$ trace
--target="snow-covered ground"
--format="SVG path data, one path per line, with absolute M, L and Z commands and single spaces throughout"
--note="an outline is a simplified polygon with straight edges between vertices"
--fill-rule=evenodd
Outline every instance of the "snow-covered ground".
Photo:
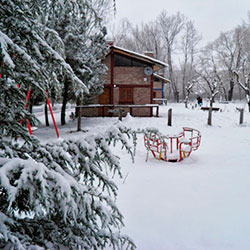
M 199 129 L 202 135 L 201 145 L 198 151 L 193 152 L 190 157 L 181 162 L 173 163 L 157 160 L 151 155 L 146 163 L 146 151 L 144 147 L 142 134 L 138 136 L 138 142 L 134 165 L 128 156 L 118 147 L 114 148 L 114 152 L 120 156 L 124 178 L 116 181 L 119 187 L 118 205 L 124 217 L 125 227 L 121 230 L 133 238 L 139 250 L 225 250 L 250 250 L 250 114 L 243 103 L 220 104 L 216 103 L 215 106 L 220 107 L 222 112 L 213 112 L 213 126 L 207 126 L 207 111 L 202 111 L 197 108 L 184 109 L 184 104 L 170 104 L 160 107 L 160 118 L 139 118 L 127 117 L 121 122 L 128 127 L 137 128 L 155 127 L 165 134 L 172 134 L 182 130 L 183 125 Z M 92 131 L 118 123 L 118 118 L 82 118 L 82 125 L 84 130 Z M 76 132 L 76 121 L 69 121 L 67 126 L 63 127 L 59 126 L 60 138 L 67 138 L 75 136 L 80 137 L 83 132 Z M 47 128 L 43 126 L 33 133 L 43 141 L 56 140 L 56 135 L 51 121 L 51 127 Z M 173 127 L 167 126 L 167 112 L 170 107 L 173 111 Z M 239 125 L 239 113 L 236 108 L 245 108 L 243 125 Z M 55 112 L 57 121 L 60 113 Z M 43 123 L 43 118 L 39 112 L 39 117 Z

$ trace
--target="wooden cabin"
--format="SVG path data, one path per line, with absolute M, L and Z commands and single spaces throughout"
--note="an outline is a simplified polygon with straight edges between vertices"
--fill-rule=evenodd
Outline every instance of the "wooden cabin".
M 141 54 L 112 45 L 110 45 L 109 50 L 105 57 L 104 62 L 108 69 L 107 74 L 103 76 L 102 80 L 104 81 L 104 90 L 102 94 L 94 100 L 94 104 L 106 104 L 123 105 L 124 107 L 124 112 L 131 112 L 131 109 L 125 107 L 127 105 L 133 106 L 133 116 L 149 117 L 153 115 L 153 108 L 149 106 L 147 107 L 141 107 L 144 105 L 154 104 L 153 98 L 157 90 L 154 90 L 154 80 L 157 75 L 153 74 L 167 65 L 165 63 L 153 58 L 151 53 Z M 99 108 L 95 109 L 91 108 L 91 109 L 84 108 L 81 112 L 83 116 L 98 116 L 103 115 L 103 111 Z M 104 115 L 109 116 L 113 115 L 109 108 L 105 108 Z M 140 107 L 136 107 L 140 105 Z

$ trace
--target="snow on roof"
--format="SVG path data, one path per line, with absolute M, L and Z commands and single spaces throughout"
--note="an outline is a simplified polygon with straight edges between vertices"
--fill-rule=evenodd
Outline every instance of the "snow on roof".
M 137 56 L 140 59 L 145 61 L 145 60 L 153 64 L 155 64 L 159 65 L 163 67 L 167 67 L 168 65 L 165 63 L 161 61 L 146 55 L 142 54 L 126 49 L 113 45 L 112 44 L 109 48 L 110 50 L 107 55 L 110 53 L 112 49 L 127 53 L 128 53 L 130 57 L 131 56 L 136 58 Z
M 165 82 L 170 82 L 170 80 L 162 76 L 155 73 L 153 74 L 154 76 L 155 77 L 164 81 Z

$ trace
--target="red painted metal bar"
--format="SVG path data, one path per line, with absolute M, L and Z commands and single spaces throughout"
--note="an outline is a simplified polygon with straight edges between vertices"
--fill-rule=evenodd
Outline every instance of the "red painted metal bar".
M 180 144 L 179 157 L 179 161 L 182 161 L 183 160 L 182 155 L 182 153 L 181 149 L 182 143 Z
M 26 110 L 28 103 L 29 98 L 30 96 L 31 88 L 29 87 L 26 97 L 26 102 L 24 108 Z
M 49 108 L 52 118 L 55 130 L 56 130 L 57 137 L 59 138 L 59 134 L 58 130 L 54 117 L 52 109 L 50 103 L 48 95 L 46 89 L 45 92 L 47 99 L 47 103 L 49 107 Z
M 32 135 L 32 132 L 30 123 L 28 119 L 26 119 L 27 123 L 28 130 L 30 135 Z

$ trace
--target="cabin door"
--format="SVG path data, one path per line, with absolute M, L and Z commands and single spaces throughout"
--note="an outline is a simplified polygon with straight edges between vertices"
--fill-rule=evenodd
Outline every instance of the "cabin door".
M 133 88 L 124 87 L 120 87 L 122 88 L 119 88 L 119 103 L 122 104 L 133 104 L 134 95 L 133 94 Z
M 104 92 L 99 96 L 99 104 L 110 104 L 111 100 L 111 89 L 109 88 L 104 88 Z M 99 116 L 110 116 L 110 113 L 108 111 L 109 108 L 105 107 L 106 108 L 99 108 L 98 112 Z

